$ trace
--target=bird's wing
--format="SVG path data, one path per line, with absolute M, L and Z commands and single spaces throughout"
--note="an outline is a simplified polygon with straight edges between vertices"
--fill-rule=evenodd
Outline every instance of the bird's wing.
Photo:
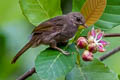
M 37 27 L 34 29 L 32 33 L 40 33 L 46 31 L 50 31 L 56 27 L 58 27 L 59 25 L 59 27 L 63 25 L 64 19 L 63 18 L 65 17 L 61 16 L 57 16 L 57 17 L 50 19 L 42 23 Z

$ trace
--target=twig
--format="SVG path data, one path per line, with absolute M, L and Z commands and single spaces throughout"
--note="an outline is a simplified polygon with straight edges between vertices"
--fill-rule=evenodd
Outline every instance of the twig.
M 120 37 L 120 33 L 111 33 L 107 34 L 102 35 L 105 37 Z M 86 37 L 88 36 L 84 36 L 82 37 Z
M 116 48 L 104 55 L 99 58 L 101 61 L 105 60 L 106 59 L 119 51 L 120 51 L 120 46 Z
M 35 68 L 34 66 L 33 68 L 32 68 L 27 72 L 25 73 L 17 79 L 15 80 L 25 80 L 26 79 L 35 73 L 36 73 Z
M 120 37 L 120 33 L 112 33 L 110 34 L 104 34 L 104 37 Z

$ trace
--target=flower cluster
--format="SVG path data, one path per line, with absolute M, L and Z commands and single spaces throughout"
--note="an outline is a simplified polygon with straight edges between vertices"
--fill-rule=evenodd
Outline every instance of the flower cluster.
M 94 26 L 90 32 L 88 32 L 87 38 L 83 37 L 79 37 L 77 41 L 77 46 L 81 49 L 85 49 L 85 50 L 82 55 L 83 60 L 85 61 L 89 61 L 93 60 L 93 53 L 96 53 L 97 51 L 101 52 L 105 52 L 107 50 L 104 48 L 107 44 L 108 46 L 108 42 L 107 42 L 101 39 L 103 38 L 104 32 L 103 33 L 100 29 L 96 29 L 95 31 Z

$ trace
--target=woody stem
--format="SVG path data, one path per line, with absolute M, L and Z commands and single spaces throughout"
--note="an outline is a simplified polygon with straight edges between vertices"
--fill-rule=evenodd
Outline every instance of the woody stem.
M 101 60 L 102 61 L 108 58 L 116 53 L 120 51 L 120 46 L 118 46 L 118 47 L 112 50 L 106 54 L 98 58 Z

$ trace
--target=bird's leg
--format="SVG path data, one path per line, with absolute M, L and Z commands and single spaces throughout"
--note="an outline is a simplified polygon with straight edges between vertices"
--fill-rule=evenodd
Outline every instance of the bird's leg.
M 64 41 L 57 43 L 58 46 L 62 46 L 62 45 L 66 46 L 68 43 L 68 41 Z
M 56 41 L 55 40 L 51 40 L 51 42 L 50 47 L 57 50 L 61 52 L 65 55 L 69 55 L 71 53 L 69 53 L 66 51 L 65 51 L 62 49 L 56 46 Z
M 71 53 L 67 53 L 69 52 L 63 50 L 60 48 L 56 46 L 53 47 L 53 48 L 61 52 L 65 55 L 69 55 Z

